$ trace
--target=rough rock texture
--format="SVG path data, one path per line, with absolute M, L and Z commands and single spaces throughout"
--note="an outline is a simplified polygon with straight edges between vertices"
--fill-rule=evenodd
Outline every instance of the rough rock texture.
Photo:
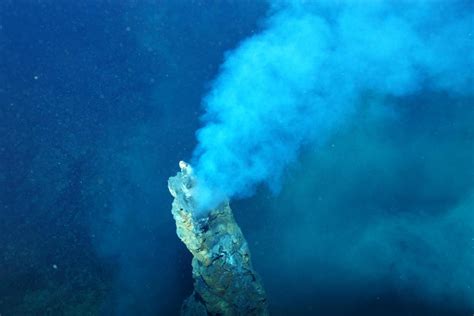
M 192 189 L 195 183 L 190 166 L 181 161 L 180 165 L 181 170 L 175 177 L 171 177 L 168 182 L 169 189 L 174 198 L 172 206 L 172 213 L 177 225 L 177 234 L 187 247 L 194 257 L 192 261 L 194 284 L 195 289 L 191 296 L 184 301 L 182 308 L 181 315 L 268 315 L 264 289 L 256 273 L 252 268 L 249 249 L 241 231 L 235 221 L 228 203 L 224 203 L 201 218 L 195 217 L 195 207 L 192 195 Z

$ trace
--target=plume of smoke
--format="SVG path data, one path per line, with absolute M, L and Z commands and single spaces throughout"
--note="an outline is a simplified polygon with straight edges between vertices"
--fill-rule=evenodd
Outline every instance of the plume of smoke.
M 261 182 L 266 183 L 272 190 L 277 190 L 285 166 L 294 161 L 303 145 L 320 143 L 348 118 L 362 95 L 368 93 L 387 96 L 400 97 L 415 93 L 422 89 L 440 90 L 456 94 L 468 94 L 473 92 L 474 47 L 472 34 L 474 15 L 469 3 L 458 2 L 370 1 L 304 3 L 299 1 L 280 1 L 272 4 L 272 15 L 267 19 L 261 32 L 243 41 L 238 48 L 228 54 L 217 77 L 203 103 L 206 112 L 203 118 L 204 126 L 197 133 L 198 145 L 192 158 L 199 184 L 198 202 L 202 210 L 211 208 L 226 198 L 250 196 Z

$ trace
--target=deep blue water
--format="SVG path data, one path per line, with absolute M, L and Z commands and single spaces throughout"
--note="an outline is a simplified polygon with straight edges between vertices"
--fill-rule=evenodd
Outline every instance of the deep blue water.
M 228 51 L 263 28 L 263 19 L 269 15 L 269 4 L 257 1 L 66 1 L 5 0 L 0 2 L 0 315 L 176 315 L 183 300 L 192 291 L 191 256 L 176 236 L 166 180 L 178 171 L 177 161 L 191 157 L 196 144 L 195 131 L 203 124 L 201 100 L 208 91 Z M 474 311 L 474 101 L 472 89 L 463 94 L 421 89 L 402 97 L 366 97 L 369 101 L 354 112 L 352 120 L 329 135 L 317 150 L 303 147 L 298 160 L 286 168 L 280 190 L 275 194 L 261 186 L 253 197 L 232 202 L 232 207 L 251 248 L 254 266 L 261 276 L 269 297 L 270 312 L 275 315 L 471 315 Z M 370 105 L 376 98 L 385 98 L 381 108 Z

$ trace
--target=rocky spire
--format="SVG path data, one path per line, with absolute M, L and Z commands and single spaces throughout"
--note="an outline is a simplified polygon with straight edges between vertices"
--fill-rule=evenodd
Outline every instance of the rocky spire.
M 181 315 L 268 315 L 265 292 L 258 276 L 252 267 L 248 245 L 239 227 L 236 223 L 227 201 L 209 212 L 203 217 L 196 217 L 195 212 L 195 204 L 193 198 L 193 188 L 196 182 L 190 166 L 182 160 L 179 164 L 181 170 L 175 177 L 171 177 L 168 182 L 169 191 L 173 195 L 172 212 L 177 228 L 177 235 L 181 239 L 193 256 L 192 264 L 194 283 L 194 292 L 183 303 Z

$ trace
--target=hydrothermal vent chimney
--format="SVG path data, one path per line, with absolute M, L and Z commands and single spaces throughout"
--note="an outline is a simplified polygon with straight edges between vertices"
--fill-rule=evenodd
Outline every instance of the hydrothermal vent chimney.
M 168 183 L 169 190 L 174 198 L 172 205 L 172 213 L 176 223 L 178 236 L 193 255 L 192 265 L 194 282 L 194 292 L 184 301 L 181 311 L 181 315 L 195 316 L 199 315 L 268 315 L 265 292 L 258 276 L 252 267 L 248 245 L 239 227 L 236 223 L 228 202 L 223 203 L 202 217 L 196 216 L 196 206 L 193 197 L 193 188 L 196 183 L 191 166 L 181 160 L 179 164 L 181 171 L 174 177 L 169 178 Z

